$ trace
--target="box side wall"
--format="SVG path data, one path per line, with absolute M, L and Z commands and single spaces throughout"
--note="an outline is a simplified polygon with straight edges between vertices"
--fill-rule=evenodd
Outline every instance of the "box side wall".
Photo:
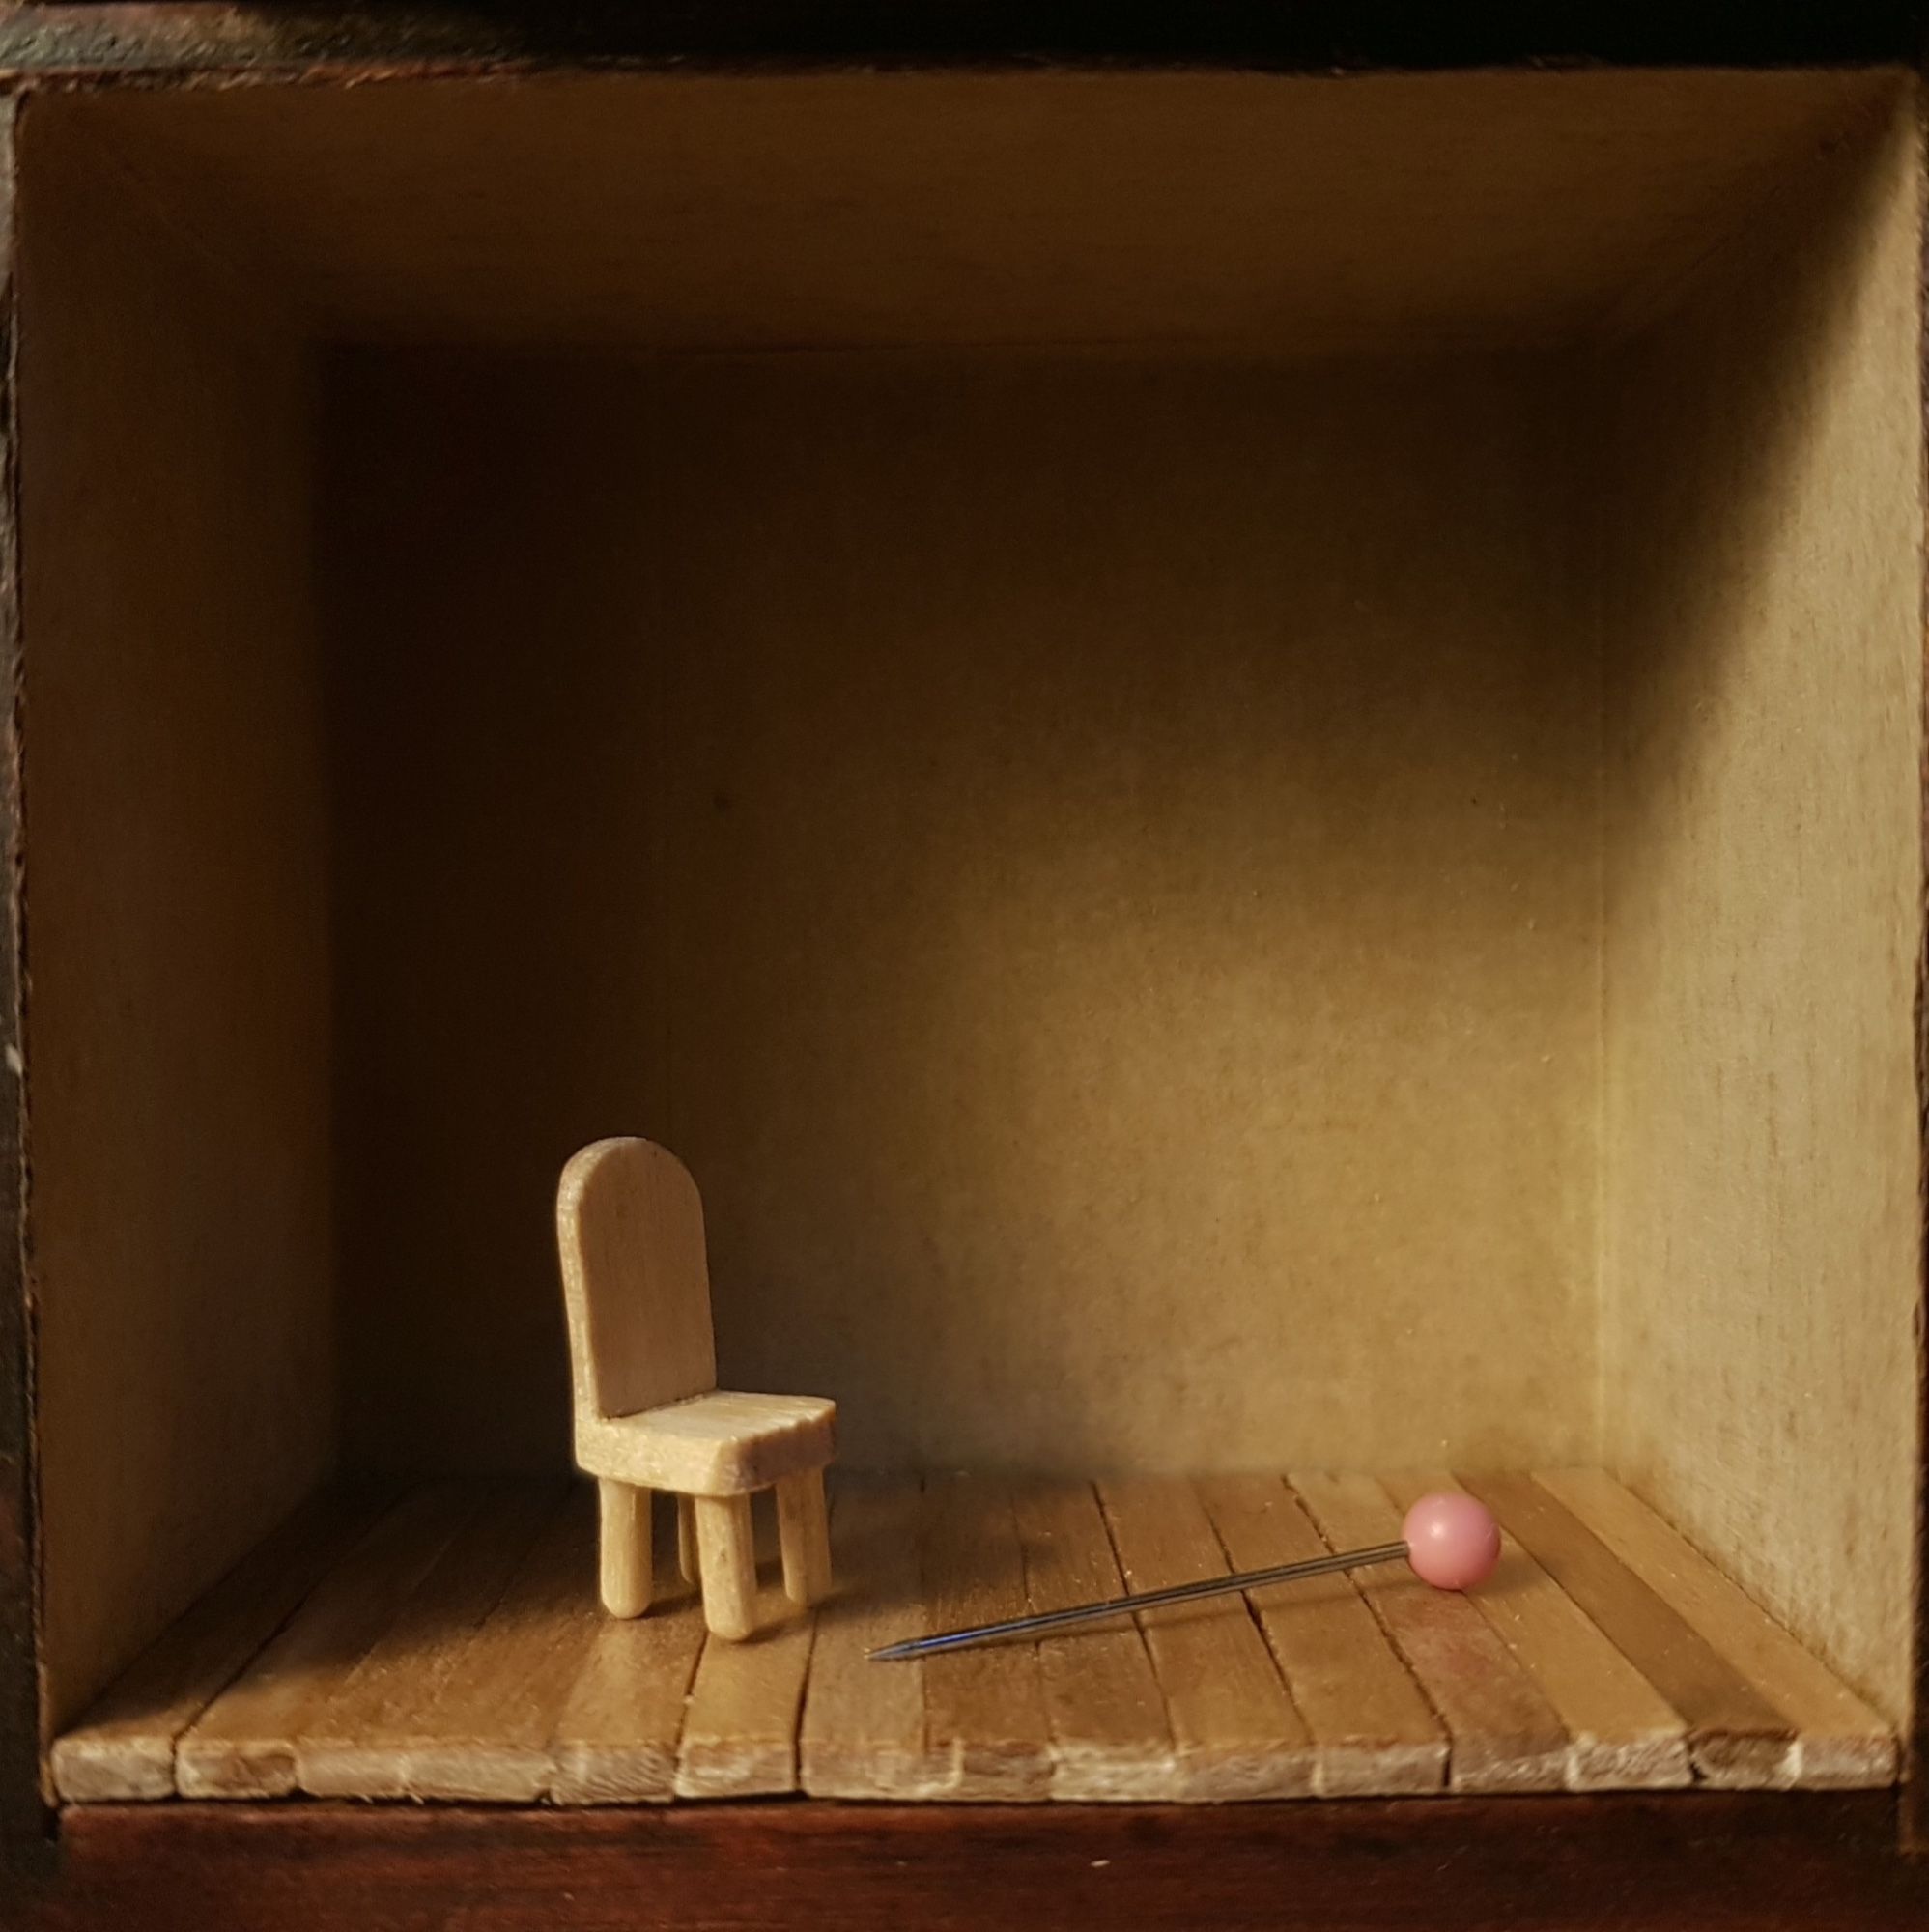
M 1914 1003 L 1921 940 L 1922 552 L 1918 156 L 1912 112 L 1813 175 L 1711 270 L 1689 300 L 1608 367 L 1606 585 L 1609 826 L 1606 897 L 1603 1428 L 1611 1463 L 1762 1602 L 1895 1717 L 1905 1702 L 1918 1458 L 1915 1380 L 1921 1242 Z
M 326 810 L 309 565 L 310 377 L 295 344 L 247 276 L 200 252 L 109 156 L 39 130 L 29 108 L 24 136 L 21 403 L 26 694 L 33 1272 L 40 1321 L 39 1430 L 47 1715 L 57 1725 L 325 1474 L 332 1450 Z
M 348 1435 L 358 1461 L 404 1465 L 543 1464 L 566 1454 L 567 1389 L 549 1207 L 561 1161 L 590 1137 L 638 1130 L 683 1153 L 705 1192 L 725 1380 L 837 1396 L 849 1461 L 1109 1468 L 1513 1462 L 1593 1452 L 1599 671 L 1573 596 L 1568 367 L 1540 359 L 1292 371 L 1240 360 L 917 355 L 673 359 L 654 365 L 360 358 L 336 389 L 330 562 L 344 751 L 341 1042 Z

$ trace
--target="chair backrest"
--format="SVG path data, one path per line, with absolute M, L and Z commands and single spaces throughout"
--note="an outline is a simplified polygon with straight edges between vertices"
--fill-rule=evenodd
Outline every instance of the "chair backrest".
M 716 1387 L 715 1351 L 700 1198 L 689 1171 L 667 1150 L 641 1138 L 617 1138 L 593 1143 L 574 1155 L 563 1171 L 557 1198 L 557 1235 L 570 1341 L 574 1399 L 579 1416 L 618 1417 L 709 1391 Z

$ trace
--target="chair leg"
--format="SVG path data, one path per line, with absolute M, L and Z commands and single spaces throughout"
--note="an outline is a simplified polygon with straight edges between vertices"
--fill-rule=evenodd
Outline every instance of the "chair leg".
M 705 1621 L 712 1634 L 730 1640 L 747 1637 L 753 1628 L 756 1580 L 750 1495 L 693 1498 Z
M 650 1606 L 652 1587 L 651 1492 L 610 1479 L 599 1479 L 600 1548 L 600 1583 L 603 1605 L 610 1616 L 625 1619 L 639 1617 Z
M 679 1568 L 684 1580 L 694 1583 L 699 1579 L 700 1572 L 694 1497 L 679 1494 L 677 1501 Z
M 783 1578 L 786 1594 L 797 1604 L 808 1606 L 823 1600 L 831 1592 L 832 1571 L 823 1474 L 820 1468 L 782 1478 L 776 1484 Z

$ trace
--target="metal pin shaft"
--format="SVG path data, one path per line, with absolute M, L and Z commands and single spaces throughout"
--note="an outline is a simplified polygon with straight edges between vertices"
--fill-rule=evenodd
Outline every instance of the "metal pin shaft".
M 956 1649 L 1003 1638 L 1037 1634 L 1113 1616 L 1403 1559 L 1409 1553 L 1404 1541 L 1348 1552 L 1342 1552 L 1261 1570 L 1239 1573 L 1089 1605 L 948 1632 L 888 1645 L 868 1652 L 870 1661 L 892 1661 Z

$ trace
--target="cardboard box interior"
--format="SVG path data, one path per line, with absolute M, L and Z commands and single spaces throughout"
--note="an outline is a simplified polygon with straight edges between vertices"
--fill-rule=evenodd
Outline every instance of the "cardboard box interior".
M 1349 78 L 1160 75 L 653 78 L 36 99 L 21 154 L 30 1098 L 47 1692 L 57 1724 L 331 1470 L 551 1470 L 567 1461 L 567 1382 L 549 1214 L 557 1169 L 582 1141 L 635 1130 L 675 1148 L 705 1190 L 725 1381 L 837 1396 L 852 1463 L 1074 1471 L 1601 1463 L 1625 1477 L 1891 1718 L 1906 1701 L 1920 1234 L 1914 1002 L 1921 931 L 1920 166 L 1912 92 L 1895 74 L 1657 73 Z

